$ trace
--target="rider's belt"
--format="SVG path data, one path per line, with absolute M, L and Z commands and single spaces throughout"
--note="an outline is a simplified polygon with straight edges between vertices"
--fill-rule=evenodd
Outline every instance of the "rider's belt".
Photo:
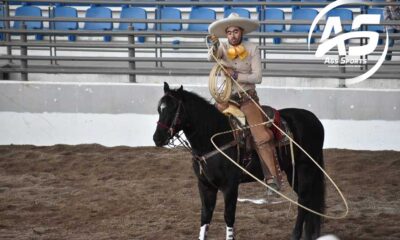
M 259 98 L 258 98 L 256 90 L 252 89 L 246 91 L 247 94 L 243 93 L 236 93 L 232 95 L 230 101 L 239 106 L 239 107 L 244 104 L 250 101 L 251 101 L 250 97 L 256 102 L 258 103 L 259 102 Z

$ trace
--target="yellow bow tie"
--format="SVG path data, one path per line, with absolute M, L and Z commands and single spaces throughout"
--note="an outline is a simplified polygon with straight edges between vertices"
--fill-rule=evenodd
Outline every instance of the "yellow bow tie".
M 246 50 L 242 44 L 241 44 L 237 46 L 232 46 L 229 48 L 227 52 L 228 58 L 232 60 L 238 57 L 242 60 L 246 58 L 249 54 L 247 50 Z

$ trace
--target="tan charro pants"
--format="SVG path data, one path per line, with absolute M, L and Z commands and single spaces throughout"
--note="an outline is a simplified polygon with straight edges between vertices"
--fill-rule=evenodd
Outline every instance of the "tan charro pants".
M 270 173 L 273 177 L 277 177 L 277 171 L 275 163 L 274 151 L 275 151 L 273 144 L 273 134 L 271 130 L 263 124 L 250 128 L 260 159 L 267 167 Z M 265 122 L 265 117 L 253 101 L 249 100 L 243 102 L 240 107 L 241 111 L 245 114 L 247 121 L 250 126 L 258 124 Z M 267 173 L 264 172 L 264 177 L 268 179 Z

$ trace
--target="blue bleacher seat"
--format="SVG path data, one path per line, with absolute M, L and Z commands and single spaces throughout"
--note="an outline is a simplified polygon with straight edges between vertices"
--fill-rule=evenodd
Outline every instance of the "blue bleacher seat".
M 39 7 L 27 5 L 28 6 L 22 6 L 18 7 L 15 11 L 15 16 L 20 17 L 42 17 L 42 12 L 40 8 Z M 43 29 L 43 25 L 42 21 L 25 21 L 26 29 Z M 13 27 L 15 29 L 19 29 L 23 26 L 21 26 L 22 22 L 20 21 L 15 21 Z M 43 40 L 43 35 L 37 34 L 36 36 L 36 40 Z
M 296 9 L 292 14 L 292 19 L 295 20 L 314 20 L 318 13 L 318 11 L 313 9 Z M 290 31 L 293 32 L 308 32 L 310 29 L 310 25 L 306 24 L 308 25 L 291 25 L 290 27 Z M 317 25 L 315 29 L 315 31 L 319 31 L 319 25 Z
M 265 9 L 263 15 L 265 20 L 284 20 L 284 13 L 281 9 L 273 8 L 271 9 Z M 284 24 L 265 24 L 267 25 L 263 25 L 262 29 L 266 32 L 282 32 L 286 29 L 285 28 Z M 276 38 L 273 39 L 274 44 L 278 44 L 281 42 L 281 38 L 276 37 Z
M 367 14 L 377 14 L 381 15 L 381 21 L 383 21 L 383 9 L 381 8 L 370 8 L 367 10 Z M 384 32 L 384 26 L 382 25 L 369 25 L 368 28 L 369 31 L 375 31 L 380 33 Z
M 168 20 L 181 20 L 182 18 L 182 14 L 180 10 L 176 8 L 172 7 L 161 7 L 159 10 L 159 15 L 160 15 L 159 19 Z M 182 29 L 182 23 L 161 23 L 163 24 L 158 24 L 157 29 L 161 30 L 162 31 L 181 31 Z M 181 42 L 180 41 L 176 39 L 171 42 L 174 44 L 178 44 Z M 160 35 L 160 40 L 162 39 Z
M 353 13 L 351 10 L 343 8 L 335 8 L 337 9 L 330 10 L 327 14 L 327 18 L 332 16 L 336 16 L 340 17 L 341 21 L 349 20 L 353 20 Z M 343 24 L 343 28 L 344 32 L 348 32 L 351 31 L 351 24 Z
M 379 33 L 383 33 L 385 30 L 384 26 L 382 25 L 368 25 L 367 29 L 369 30 L 367 31 L 374 31 Z M 381 23 L 383 20 L 383 8 L 371 8 L 367 9 L 367 14 L 379 14 L 381 17 Z M 383 44 L 383 40 L 380 38 L 378 43 L 381 44 Z
M 250 18 L 250 11 L 246 9 L 242 8 L 226 8 L 224 11 L 224 16 L 225 18 L 229 16 L 232 13 L 236 13 L 241 17 L 246 18 Z
M 284 12 L 280 9 L 266 9 L 265 8 L 264 13 L 265 20 L 284 20 Z M 269 32 L 281 32 L 285 30 L 284 24 L 266 24 L 268 25 L 264 25 L 264 31 Z
M 232 0 L 232 2 L 239 2 L 244 3 L 246 2 L 250 4 L 241 6 L 236 6 L 234 7 L 243 8 L 250 8 L 255 9 L 258 15 L 257 19 L 259 20 L 263 19 L 262 18 L 261 10 L 264 8 L 256 3 L 260 2 L 265 0 Z
M 201 20 L 199 19 L 210 20 L 215 20 L 216 18 L 216 12 L 213 10 L 208 8 L 200 7 L 193 7 L 190 13 L 189 18 L 189 19 L 193 20 L 196 19 Z M 192 23 L 188 25 L 188 30 L 191 31 L 208 31 L 208 28 L 209 24 L 194 24 Z
M 4 15 L 4 10 L 3 6 L 0 6 L 0 17 L 3 17 Z M 0 29 L 3 29 L 4 27 L 4 22 L 2 21 L 0 21 Z M 4 35 L 2 32 L 0 35 L 0 41 L 3 41 L 4 39 Z
M 5 11 L 3 6 L 1 4 L 0 6 L 0 16 L 3 17 L 4 15 L 4 11 Z M 0 21 L 0 28 L 3 28 L 4 26 L 4 22 L 2 21 Z
M 109 8 L 95 5 L 92 5 L 91 7 L 87 9 L 86 14 L 86 18 L 112 18 L 112 12 Z M 111 31 L 113 28 L 113 24 L 110 22 L 85 22 L 84 26 L 84 30 L 100 30 Z M 104 36 L 104 41 L 109 42 L 107 41 L 111 41 L 111 36 Z
M 180 10 L 175 8 L 169 7 L 164 7 L 160 9 L 160 19 L 164 19 L 166 20 L 168 19 L 173 20 L 177 19 L 178 20 L 182 19 L 181 12 Z M 181 31 L 182 29 L 182 24 L 180 23 L 162 23 L 164 24 L 160 24 L 160 30 L 163 31 Z
M 180 5 L 176 5 L 172 6 L 163 6 L 159 7 L 157 12 L 157 16 L 162 16 L 157 18 L 159 18 L 163 17 L 166 19 L 179 19 L 177 18 L 182 19 L 181 13 L 180 10 L 176 9 L 176 8 L 185 7 L 192 7 L 188 5 L 184 5 L 178 6 Z M 183 30 L 182 29 L 182 24 L 177 23 L 173 23 L 171 24 L 161 24 L 157 26 L 162 26 L 157 28 L 159 29 L 165 29 L 165 31 L 177 31 L 177 29 Z M 164 0 L 162 1 L 169 2 L 190 2 L 193 0 Z M 159 11 L 163 11 L 162 13 Z
M 120 17 L 122 19 L 132 18 L 133 19 L 147 19 L 147 12 L 143 8 L 135 7 L 126 7 L 128 8 L 123 8 L 121 12 Z M 148 29 L 147 24 L 148 23 L 132 23 L 134 24 L 130 24 L 134 27 L 135 30 L 142 30 L 140 31 L 146 30 Z M 118 29 L 121 30 L 127 30 L 130 23 L 124 22 L 125 23 L 120 23 Z
M 77 18 L 78 16 L 77 11 L 75 8 L 66 6 L 58 6 L 53 9 L 53 14 L 54 18 Z M 76 30 L 79 28 L 78 23 L 79 22 L 54 22 L 54 29 L 57 30 Z M 69 36 L 68 37 L 69 41 L 73 41 L 77 40 L 75 35 L 71 35 Z
M 304 9 L 300 8 L 302 9 L 297 9 L 292 12 L 292 19 L 295 20 L 308 20 L 313 21 L 318 14 L 318 11 L 314 9 Z M 289 29 L 290 32 L 309 32 L 311 25 L 312 24 L 308 24 L 306 25 L 291 25 Z M 314 32 L 318 32 L 319 30 L 319 25 L 317 24 L 314 30 Z M 314 38 L 313 40 L 312 38 L 310 43 L 314 43 Z
M 130 18 L 135 19 L 147 19 L 147 12 L 143 8 L 135 7 L 123 7 L 121 11 L 120 18 L 122 19 L 126 19 Z M 132 25 L 134 29 L 134 31 L 145 31 L 149 28 L 148 27 L 147 23 L 135 23 L 131 24 L 126 22 L 119 24 L 118 30 L 127 30 L 130 25 Z M 143 42 L 145 41 L 145 37 L 141 36 L 138 37 L 138 42 L 144 43 Z
M 27 16 L 36 17 L 40 17 L 42 16 L 42 12 L 40 8 L 33 6 L 20 6 L 22 7 L 18 7 L 15 11 L 15 16 L 18 17 L 23 17 Z M 26 27 L 28 29 L 43 29 L 43 23 L 40 21 L 25 21 Z M 21 28 L 21 21 L 15 21 L 13 27 L 13 28 L 17 29 Z

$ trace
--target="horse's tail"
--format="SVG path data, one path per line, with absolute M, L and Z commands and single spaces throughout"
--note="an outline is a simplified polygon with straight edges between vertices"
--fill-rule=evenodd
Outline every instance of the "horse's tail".
M 319 119 L 312 113 L 310 111 L 310 117 L 309 121 L 313 123 L 313 138 L 310 142 L 315 146 L 309 148 L 315 154 L 312 154 L 315 159 L 314 159 L 323 170 L 324 168 L 323 145 L 324 143 L 325 133 L 323 125 Z M 314 167 L 313 168 L 315 172 L 312 186 L 313 192 L 313 196 L 311 200 L 311 205 L 317 212 L 323 213 L 325 209 L 325 176 L 323 172 L 313 163 Z
M 323 214 L 325 211 L 325 197 L 326 193 L 325 186 L 325 176 L 321 169 L 319 168 L 307 158 L 305 165 L 307 169 L 302 174 L 307 174 L 305 186 L 307 194 L 303 194 L 303 199 L 310 208 L 315 211 Z M 321 168 L 324 169 L 323 143 L 324 143 L 324 127 L 317 117 L 311 112 L 305 113 L 308 125 L 307 127 L 308 133 L 304 132 L 306 140 L 303 143 L 306 148 Z M 307 235 L 313 239 L 319 236 L 322 221 L 320 216 L 312 213 L 305 213 L 305 226 L 306 239 L 308 239 Z
M 325 209 L 325 193 L 326 195 L 325 186 L 325 176 L 323 172 L 320 168 L 316 169 L 317 173 L 315 175 L 314 185 L 315 193 L 315 200 L 313 197 L 313 203 L 312 204 L 318 212 L 323 213 Z M 324 140 L 324 128 L 322 124 L 317 117 L 316 120 L 319 124 L 318 128 L 320 128 L 319 133 L 320 131 L 319 138 L 321 138 L 317 141 L 321 144 L 319 147 L 317 151 L 319 151 L 315 154 L 316 160 L 315 158 L 316 161 L 322 169 L 326 169 L 324 167 L 323 144 Z
M 319 169 L 318 168 L 318 173 L 316 174 L 315 179 L 314 186 L 317 194 L 316 195 L 314 199 L 313 197 L 313 204 L 312 202 L 313 207 L 319 211 L 317 212 L 323 213 L 325 209 L 325 197 L 326 193 L 325 188 L 325 176 L 323 172 Z M 319 162 L 320 166 L 324 169 L 324 167 L 323 154 L 321 150 L 320 156 L 318 157 L 320 161 Z
M 311 178 L 312 184 L 310 185 L 312 193 L 306 197 L 308 205 L 311 209 L 319 213 L 323 214 L 325 211 L 325 198 L 326 194 L 325 187 L 325 175 L 320 169 L 315 166 L 314 169 L 314 175 L 312 179 Z M 311 240 L 320 235 L 321 226 L 322 222 L 321 216 L 311 213 L 306 213 L 304 221 L 305 225 L 304 224 L 305 232 L 306 236 L 311 234 Z M 323 153 L 321 148 L 321 154 L 315 155 L 315 159 L 323 169 L 324 168 Z

